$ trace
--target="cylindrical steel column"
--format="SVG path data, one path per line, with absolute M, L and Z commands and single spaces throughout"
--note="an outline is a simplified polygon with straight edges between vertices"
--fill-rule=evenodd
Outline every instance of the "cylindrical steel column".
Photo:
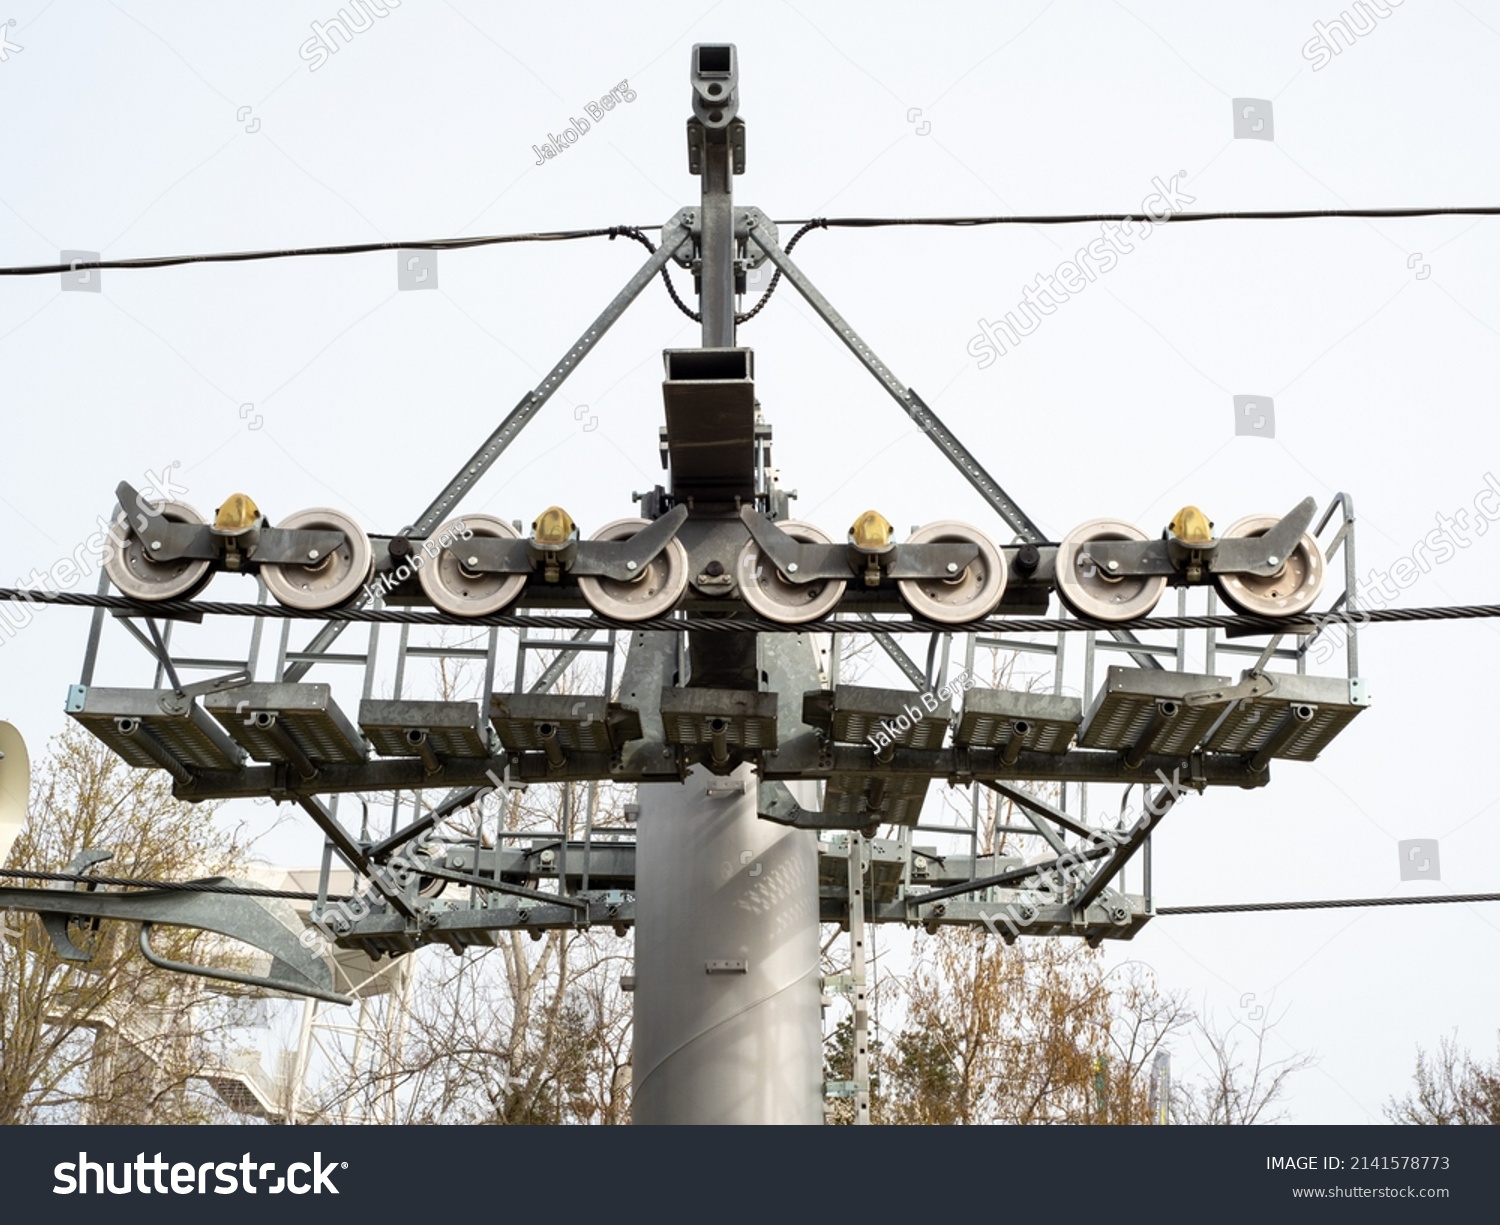
M 777 826 L 757 818 L 756 779 L 748 765 L 725 778 L 694 767 L 685 784 L 643 786 L 638 830 L 632 1120 L 638 1124 L 822 1124 L 823 1104 L 816 848 L 813 834 Z

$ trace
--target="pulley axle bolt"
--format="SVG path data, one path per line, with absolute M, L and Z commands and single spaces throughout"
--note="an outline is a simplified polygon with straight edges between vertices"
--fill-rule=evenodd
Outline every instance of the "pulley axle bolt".
M 477 556 L 471 556 L 466 559 L 466 565 L 471 568 L 476 568 L 479 564 L 479 560 Z
M 632 573 L 638 569 L 638 563 L 633 560 L 627 560 L 626 565 L 626 569 Z
M 317 560 L 320 555 L 319 551 L 315 549 L 310 549 L 308 552 L 308 556 L 310 560 Z
M 1120 567 L 1118 561 L 1114 560 L 1110 560 L 1106 564 L 1107 569 L 1112 572 L 1118 571 Z
M 786 569 L 787 573 L 792 574 L 797 573 L 799 568 L 797 563 L 793 562 L 787 565 Z
M 1276 565 L 1280 564 L 1280 558 L 1275 555 L 1270 555 L 1267 560 L 1269 565 Z
M 947 573 L 952 574 L 956 573 L 958 569 L 957 563 L 949 562 L 946 566 Z
M 163 547 L 161 541 L 152 541 L 149 547 L 153 550 L 159 550 Z

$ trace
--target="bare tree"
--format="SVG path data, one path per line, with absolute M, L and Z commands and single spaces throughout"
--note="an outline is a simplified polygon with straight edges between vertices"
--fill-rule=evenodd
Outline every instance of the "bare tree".
M 1199 1125 L 1245 1125 L 1277 1123 L 1285 1120 L 1287 1112 L 1279 1107 L 1291 1076 L 1317 1064 L 1316 1055 L 1297 1052 L 1281 1060 L 1270 1059 L 1265 1044 L 1284 1016 L 1273 1018 L 1267 1009 L 1252 1021 L 1236 1021 L 1222 1028 L 1210 1013 L 1194 1020 L 1194 1045 L 1209 1067 L 1207 1075 L 1174 1087 L 1171 1111 L 1175 1122 Z
M 1437 1053 L 1430 1057 L 1418 1046 L 1413 1090 L 1398 1102 L 1391 1098 L 1384 1109 L 1385 1116 L 1391 1123 L 1417 1125 L 1455 1125 L 1500 1124 L 1500 1054 L 1492 1064 L 1477 1062 L 1467 1051 L 1459 1049 L 1456 1033 L 1450 1037 L 1440 1037 Z
M 198 1078 L 218 1062 L 218 1048 L 240 1016 L 233 998 L 208 993 L 202 982 L 151 968 L 138 954 L 133 925 L 109 922 L 70 929 L 70 939 L 94 955 L 85 964 L 62 960 L 36 916 L 11 914 L 0 947 L 0 1122 L 81 1121 L 113 1123 L 192 1122 L 219 1117 L 218 1107 Z M 55 739 L 34 783 L 29 826 L 15 845 L 8 863 L 22 869 L 60 871 L 83 849 L 111 850 L 110 872 L 134 877 L 180 879 L 232 872 L 243 856 L 237 836 L 213 821 L 213 809 L 175 801 L 163 772 L 134 770 L 80 728 L 70 728 Z M 211 936 L 170 928 L 155 936 L 164 954 L 182 960 L 225 960 Z
M 493 1124 L 622 1123 L 629 1120 L 631 1004 L 618 983 L 629 972 L 633 943 L 607 930 L 530 931 L 518 928 L 497 932 L 492 948 L 468 950 L 455 960 L 432 948 L 420 951 L 408 1022 L 381 1035 L 365 1035 L 363 1064 L 353 1063 L 353 1045 L 325 1066 L 316 1096 L 325 1118 L 336 1118 L 347 1103 L 395 1094 L 400 1122 Z M 602 784 L 565 783 L 492 790 L 482 802 L 448 816 L 434 832 L 437 842 L 476 848 L 525 848 L 534 863 L 561 867 L 558 842 L 582 838 L 587 828 L 607 832 L 620 824 L 631 789 Z M 480 680 L 470 662 L 442 659 L 430 681 L 437 696 L 452 701 L 474 692 Z M 574 667 L 564 674 L 554 692 L 597 692 L 601 677 L 587 668 Z M 547 890 L 556 879 L 541 871 L 536 887 Z M 388 1046 L 368 1059 L 370 1041 Z
M 980 931 L 949 931 L 927 938 L 927 956 L 909 979 L 907 1022 L 881 1054 L 882 1076 L 891 1122 L 934 1124 L 1140 1122 L 1146 1120 L 1147 1066 L 1162 1042 L 1186 1023 L 1186 1009 L 1179 998 L 1161 994 L 1144 967 L 1123 967 L 1118 976 L 1105 973 L 1103 956 L 1080 942 L 1058 938 L 1020 941 L 1010 946 Z

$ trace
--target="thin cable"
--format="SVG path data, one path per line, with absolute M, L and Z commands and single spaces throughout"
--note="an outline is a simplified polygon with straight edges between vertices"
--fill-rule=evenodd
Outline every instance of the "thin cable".
M 1339 899 L 1167 907 L 1159 907 L 1155 913 L 1160 916 L 1247 913 L 1301 910 L 1453 903 L 1500 902 L 1500 892 L 1458 895 L 1383 898 Z
M 736 326 L 741 325 L 753 318 L 768 304 L 783 274 L 778 268 L 757 304 L 749 311 L 735 316 Z M 666 267 L 660 272 L 670 298 L 682 313 L 695 322 L 701 322 L 701 314 L 687 306 L 679 295 Z M 804 235 L 812 229 L 822 227 L 823 223 L 817 219 L 806 223 L 795 233 L 784 250 L 789 254 Z M 654 247 L 642 236 L 638 236 L 654 251 Z
M 741 324 L 755 317 L 769 302 L 782 278 L 782 272 L 778 267 L 760 300 L 752 309 L 741 316 L 736 316 L 736 323 Z M 805 222 L 789 241 L 784 249 L 787 254 L 791 252 L 804 235 L 813 229 L 826 227 L 826 223 L 819 218 Z
M 0 588 L 0 601 L 26 602 L 33 608 L 44 605 L 104 608 L 122 615 L 200 620 L 204 615 L 376 623 L 546 629 L 616 629 L 722 633 L 861 632 L 861 626 L 890 633 L 948 633 L 955 627 L 916 620 L 823 619 L 791 626 L 759 618 L 668 616 L 639 621 L 622 621 L 597 615 L 499 614 L 467 618 L 434 611 L 367 607 L 308 610 L 269 605 L 185 600 L 145 601 L 118 596 L 39 590 Z M 1126 628 L 1134 630 L 1220 629 L 1242 631 L 1244 635 L 1302 633 L 1326 623 L 1346 623 L 1346 618 L 1338 612 L 1282 619 L 1234 615 L 1151 617 L 1124 623 L 1072 618 L 989 618 L 963 624 L 966 633 L 1062 633 L 1095 632 Z M 1352 615 L 1361 624 L 1462 620 L 1500 618 L 1500 604 L 1359 611 Z
M 1369 209 L 1342 209 L 1268 210 L 1168 213 L 1162 216 L 1139 212 L 1041 215 L 906 218 L 839 218 L 817 219 L 813 223 L 830 228 L 869 228 L 903 226 L 973 227 L 999 225 L 1059 225 L 1121 221 L 1145 221 L 1153 224 L 1248 220 L 1353 219 L 1389 219 L 1434 216 L 1500 216 L 1500 206 L 1464 206 Z M 775 222 L 779 225 L 799 224 L 796 220 Z
M 514 243 L 567 241 L 596 237 L 614 238 L 620 233 L 639 234 L 641 227 L 615 226 L 603 228 L 440 239 L 335 245 L 315 247 L 87 261 L 58 264 L 0 267 L 0 276 L 35 276 L 91 269 L 122 270 L 168 267 L 192 264 L 247 262 L 320 256 L 352 255 L 391 250 L 453 250 Z
M 1308 210 L 1271 210 L 1167 213 L 1163 218 L 1140 212 L 1040 215 L 907 218 L 822 218 L 776 221 L 776 225 L 801 225 L 805 228 L 786 245 L 788 253 L 808 228 L 869 228 L 905 226 L 972 227 L 999 225 L 1061 225 L 1113 221 L 1138 221 L 1176 224 L 1205 221 L 1331 219 L 1390 219 L 1436 216 L 1500 216 L 1500 206 L 1462 206 L 1368 209 Z M 611 227 L 455 238 L 415 240 L 103 260 L 39 265 L 0 267 L 0 276 L 39 276 L 91 269 L 124 270 L 167 267 L 193 264 L 246 262 L 318 256 L 352 255 L 391 250 L 453 250 L 513 243 L 567 241 L 595 237 L 614 237 L 622 233 L 644 238 L 644 231 L 663 229 L 660 225 Z M 767 300 L 780 275 L 779 270 L 762 301 Z M 752 318 L 759 306 L 742 318 Z

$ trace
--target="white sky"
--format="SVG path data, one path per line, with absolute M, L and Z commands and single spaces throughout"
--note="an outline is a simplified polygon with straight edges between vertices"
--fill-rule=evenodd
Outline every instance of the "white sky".
M 64 248 L 121 257 L 660 222 L 697 197 L 683 148 L 692 43 L 737 42 L 750 165 L 736 196 L 778 218 L 1136 210 L 1159 178 L 1178 175 L 1196 210 L 1496 204 L 1500 180 L 1488 119 L 1500 104 L 1500 3 L 1405 3 L 1317 71 L 1302 50 L 1337 4 L 1038 3 L 1002 5 L 742 4 L 399 5 L 314 71 L 299 50 L 336 2 L 236 6 L 13 0 L 0 88 L 6 131 L 0 181 L 0 264 L 53 263 Z M 1498 473 L 1493 375 L 1500 346 L 1500 221 L 1441 219 L 1168 225 L 984 371 L 966 351 L 979 323 L 1015 308 L 1024 285 L 1097 236 L 1097 228 L 833 231 L 808 235 L 796 258 L 901 379 L 915 387 L 1055 539 L 1085 518 L 1121 516 L 1156 532 L 1187 501 L 1221 523 L 1348 489 L 1358 504 L 1361 572 L 1390 566 Z M 379 532 L 399 529 L 576 337 L 645 255 L 635 243 L 594 241 L 443 253 L 436 292 L 398 292 L 394 254 L 103 274 L 101 294 L 61 292 L 56 275 L 0 283 L 0 545 L 6 582 L 72 554 L 112 504 L 115 483 L 171 464 L 201 511 L 244 489 L 274 518 L 308 506 L 338 506 Z M 1500 889 L 1500 797 L 1487 773 L 1500 625 L 1474 622 L 1373 628 L 1361 643 L 1374 705 L 1318 763 L 1277 765 L 1269 789 L 1188 800 L 1157 837 L 1158 904 L 1485 891 Z M 1452 906 L 1158 921 L 1111 959 L 1140 958 L 1223 1019 L 1285 1010 L 1272 1055 L 1315 1049 L 1322 1062 L 1294 1083 L 1297 1122 L 1378 1122 L 1384 1098 L 1407 1087 L 1415 1048 L 1453 1030 L 1476 1052 L 1494 1052 L 1500 907 Z M 743 332 L 797 514 L 838 534 L 869 505 L 904 525 L 960 517 L 1005 537 L 999 522 L 788 288 Z M 628 493 L 655 483 L 661 349 L 697 345 L 698 332 L 653 285 L 489 476 L 466 508 L 520 519 L 561 501 L 587 529 L 634 512 Z M 42 754 L 81 658 L 87 613 L 51 609 L 14 639 L 0 634 L 0 709 Z M 1400 595 L 1403 606 L 1493 601 L 1500 532 L 1486 533 Z M 623 80 L 639 94 L 542 167 L 531 150 Z M 1397 840 L 1439 839 L 1441 881 L 1399 882 Z M 1235 437 L 1232 397 L 1274 396 L 1275 439 Z M 1275 140 L 1233 139 L 1233 98 L 1271 99 Z M 248 598 L 246 585 L 222 578 L 214 598 Z

